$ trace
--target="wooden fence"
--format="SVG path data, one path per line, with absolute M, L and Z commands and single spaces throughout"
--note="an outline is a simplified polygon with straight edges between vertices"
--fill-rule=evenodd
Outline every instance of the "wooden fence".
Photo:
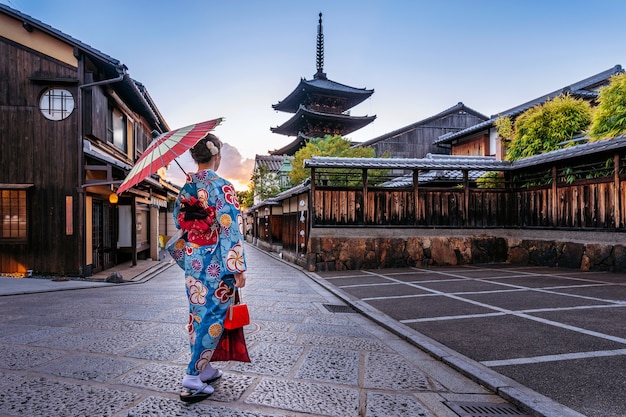
M 534 228 L 532 227 L 625 231 L 626 217 L 626 178 L 622 176 L 615 179 L 607 178 L 586 180 L 525 188 L 482 189 L 478 188 L 423 187 L 398 189 L 345 187 L 341 188 L 317 186 L 313 189 L 312 208 L 312 227 L 337 226 L 376 226 L 476 228 L 499 227 Z

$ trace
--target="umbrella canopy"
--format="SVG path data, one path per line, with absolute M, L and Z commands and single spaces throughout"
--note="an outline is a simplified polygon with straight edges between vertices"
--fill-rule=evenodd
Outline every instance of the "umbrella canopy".
M 222 117 L 215 119 L 191 125 L 161 134 L 153 140 L 145 151 L 135 164 L 120 186 L 117 191 L 118 195 L 142 181 L 160 168 L 165 166 L 191 148 L 209 132 L 215 128 L 222 121 Z

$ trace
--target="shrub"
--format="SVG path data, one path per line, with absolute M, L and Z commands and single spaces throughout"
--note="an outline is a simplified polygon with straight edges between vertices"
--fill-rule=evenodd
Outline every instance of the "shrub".
M 626 133 L 626 73 L 621 73 L 611 77 L 609 85 L 601 88 L 598 97 L 598 105 L 594 112 L 593 120 L 589 130 L 589 135 L 591 140 L 598 140 L 616 137 Z
M 513 129 L 513 135 L 507 150 L 506 159 L 512 161 L 562 148 L 562 143 L 572 139 L 574 135 L 578 134 L 586 130 L 591 123 L 592 113 L 590 105 L 586 101 L 574 98 L 569 95 L 561 95 L 540 105 L 531 108 L 517 117 Z

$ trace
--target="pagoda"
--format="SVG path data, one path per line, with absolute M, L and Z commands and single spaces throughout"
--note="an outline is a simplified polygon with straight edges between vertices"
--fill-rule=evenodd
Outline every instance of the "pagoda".
M 376 116 L 351 116 L 348 111 L 371 96 L 375 90 L 355 88 L 329 80 L 323 70 L 324 52 L 322 21 L 322 13 L 320 13 L 317 36 L 317 46 L 316 57 L 317 71 L 311 80 L 301 79 L 297 87 L 283 100 L 271 106 L 276 110 L 292 113 L 292 117 L 280 126 L 270 129 L 274 133 L 297 137 L 294 141 L 280 149 L 269 153 L 273 155 L 288 155 L 292 156 L 312 138 L 322 138 L 328 135 L 346 135 L 363 127 L 375 120 Z

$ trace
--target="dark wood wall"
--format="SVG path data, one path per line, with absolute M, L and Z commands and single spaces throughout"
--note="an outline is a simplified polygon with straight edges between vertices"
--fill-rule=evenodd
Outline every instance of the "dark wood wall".
M 76 70 L 70 66 L 24 48 L 4 39 L 0 39 L 0 56 L 4 62 L 0 68 L 0 184 L 35 184 L 28 192 L 28 230 L 29 236 L 27 244 L 10 244 L 0 241 L 0 271 L 16 271 L 20 265 L 41 272 L 57 271 L 69 274 L 78 273 L 80 259 L 75 250 L 67 250 L 78 246 L 77 210 L 78 158 L 79 145 L 78 120 L 79 112 L 75 110 L 70 117 L 62 121 L 50 121 L 39 112 L 39 99 L 42 93 L 53 84 L 36 80 L 49 79 L 77 79 Z M 66 196 L 72 197 L 73 234 L 66 235 L 65 212 Z M 73 94 L 76 102 L 77 84 L 55 85 L 64 88 Z
M 416 125 L 415 127 L 397 135 L 379 141 L 369 146 L 375 149 L 376 155 L 380 157 L 387 152 L 391 157 L 398 158 L 424 158 L 428 153 L 445 154 L 450 154 L 449 150 L 435 145 L 434 142 L 441 135 L 475 125 L 484 120 L 472 114 L 465 112 L 461 113 L 457 112 L 431 120 L 426 123 Z

